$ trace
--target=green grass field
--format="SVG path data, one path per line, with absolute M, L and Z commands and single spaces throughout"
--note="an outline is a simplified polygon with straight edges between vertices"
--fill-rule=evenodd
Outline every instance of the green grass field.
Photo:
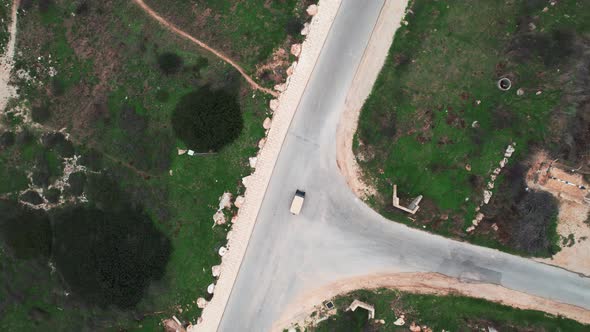
M 74 293 L 70 298 L 64 295 L 68 288 L 57 273 L 50 273 L 46 263 L 22 261 L 1 253 L 0 277 L 15 286 L 9 290 L 0 286 L 1 326 L 7 331 L 38 329 L 55 331 L 72 330 L 156 330 L 161 320 L 174 314 L 182 320 L 194 323 L 200 312 L 195 303 L 197 297 L 206 296 L 206 287 L 215 280 L 211 275 L 211 266 L 219 264 L 218 248 L 226 243 L 226 234 L 231 224 L 212 227 L 220 196 L 227 190 L 235 195 L 242 193 L 241 178 L 251 173 L 247 160 L 256 153 L 258 140 L 265 134 L 262 124 L 270 97 L 253 92 L 233 69 L 193 45 L 163 29 L 131 2 L 110 1 L 98 3 L 88 2 L 89 6 L 81 9 L 78 1 L 62 0 L 40 11 L 35 3 L 19 16 L 18 48 L 22 53 L 16 60 L 16 66 L 26 70 L 42 85 L 20 81 L 21 102 L 30 107 L 47 107 L 50 116 L 43 122 L 43 129 L 33 131 L 37 137 L 45 130 L 66 128 L 75 144 L 76 154 L 84 157 L 90 170 L 107 174 L 123 192 L 126 200 L 143 208 L 158 229 L 171 241 L 172 249 L 163 278 L 150 284 L 138 305 L 130 310 L 98 307 L 80 300 Z M 226 90 L 236 95 L 242 110 L 244 127 L 239 138 L 216 154 L 193 157 L 177 155 L 177 148 L 185 148 L 184 143 L 175 138 L 169 119 L 178 100 L 184 95 L 204 85 Z M 23 174 L 30 165 L 22 161 L 35 154 L 17 145 L 0 153 L 0 166 L 10 165 L 1 169 L 0 192 L 5 193 L 23 189 L 27 182 Z M 175 52 L 183 58 L 183 68 L 177 74 L 167 75 L 158 69 L 157 56 L 163 52 Z M 291 14 L 285 6 L 272 9 L 284 20 Z M 270 45 L 286 35 L 281 34 L 264 41 Z M 48 67 L 54 67 L 58 75 L 49 77 Z M 23 122 L 17 119 L 9 123 L 15 128 Z M 54 166 L 56 159 L 51 154 L 49 163 Z M 244 45 L 230 46 L 239 51 Z M 235 209 L 227 213 L 229 221 Z M 88 181 L 85 185 L 87 192 L 91 185 Z M 43 149 L 35 144 L 30 149 Z M 35 273 L 35 278 L 23 277 Z
M 303 9 L 313 2 L 305 0 L 292 0 L 276 1 L 256 0 L 235 2 L 224 0 L 211 0 L 199 1 L 175 0 L 171 2 L 149 0 L 145 2 L 169 20 L 194 36 L 225 52 L 244 67 L 249 73 L 253 73 L 257 65 L 269 59 L 274 50 L 282 45 L 290 35 L 294 42 L 303 39 L 299 34 L 302 24 L 307 19 Z
M 360 290 L 337 298 L 334 302 L 338 310 L 338 314 L 319 324 L 313 331 L 318 332 L 336 331 L 341 332 L 372 331 L 407 331 L 409 325 L 413 322 L 421 326 L 426 325 L 434 331 L 480 331 L 492 327 L 499 331 L 541 331 L 545 332 L 554 331 L 587 331 L 590 327 L 568 319 L 553 316 L 542 312 L 529 310 L 522 310 L 478 299 L 459 296 L 439 296 L 414 294 L 392 290 L 382 289 L 375 291 Z M 353 313 L 344 311 L 355 298 L 373 305 L 375 309 L 375 319 L 384 320 L 385 325 L 368 322 L 367 311 L 359 308 Z M 398 327 L 393 324 L 401 314 L 405 315 L 406 326 Z
M 380 195 L 369 200 L 377 210 L 393 219 L 415 224 L 389 206 L 393 183 L 397 184 L 400 197 L 408 199 L 424 194 L 423 209 L 417 214 L 418 222 L 442 234 L 461 234 L 473 219 L 475 207 L 482 201 L 485 186 L 509 144 L 516 143 L 516 151 L 508 163 L 513 164 L 526 158 L 533 147 L 538 147 L 552 140 L 550 115 L 563 101 L 563 90 L 570 86 L 573 79 L 564 75 L 575 53 L 567 37 L 573 31 L 580 35 L 590 30 L 588 4 L 580 1 L 560 1 L 558 5 L 543 13 L 545 3 L 541 1 L 516 1 L 509 4 L 503 1 L 438 2 L 415 0 L 406 19 L 409 23 L 398 30 L 386 63 L 361 113 L 355 145 L 356 153 L 366 157 L 361 163 L 369 182 L 376 186 Z M 500 91 L 495 84 L 500 77 L 510 77 L 513 87 L 507 92 Z M 535 26 L 533 30 L 526 23 L 526 17 L 533 17 Z M 498 248 L 500 244 L 493 239 L 487 243 Z M 503 180 L 502 175 L 496 183 L 495 193 Z M 524 96 L 517 96 L 517 89 L 524 89 Z

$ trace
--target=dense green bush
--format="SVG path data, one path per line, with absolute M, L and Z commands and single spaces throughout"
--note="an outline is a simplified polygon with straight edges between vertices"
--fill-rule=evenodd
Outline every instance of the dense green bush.
M 236 139 L 240 134 L 243 127 L 243 121 L 240 107 L 235 96 L 223 90 L 213 90 L 209 87 L 205 86 L 182 97 L 176 107 L 172 117 L 172 125 L 177 137 L 184 141 L 188 148 L 201 152 L 205 152 L 218 151 L 222 148 Z
M 139 210 L 123 206 L 119 210 L 105 210 L 89 207 L 76 207 L 59 212 L 54 219 L 54 246 L 53 257 L 57 267 L 64 279 L 75 295 L 80 297 L 85 303 L 107 307 L 112 305 L 122 308 L 132 308 L 140 301 L 151 281 L 160 279 L 164 274 L 171 249 L 170 241 L 155 228 L 148 216 Z
M 182 67 L 183 63 L 183 59 L 178 55 L 169 51 L 158 56 L 158 64 L 160 68 L 165 74 L 169 75 L 177 73 Z
M 50 255 L 52 240 L 52 234 L 50 222 L 46 214 L 42 212 L 26 208 L 13 201 L 0 200 L 0 235 L 5 246 L 9 249 L 9 253 L 20 259 L 41 258 L 46 258 Z

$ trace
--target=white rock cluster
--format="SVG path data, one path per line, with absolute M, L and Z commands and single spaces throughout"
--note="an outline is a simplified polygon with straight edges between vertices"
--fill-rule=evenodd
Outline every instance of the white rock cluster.
M 488 204 L 493 196 L 493 192 L 491 191 L 494 187 L 494 183 L 501 171 L 507 164 L 509 159 L 515 151 L 516 142 L 508 145 L 504 153 L 503 158 L 499 161 L 499 166 L 494 169 L 490 175 L 489 180 L 486 187 L 483 192 L 483 200 L 480 205 L 476 209 L 477 213 L 475 217 L 472 221 L 472 225 L 467 228 L 465 232 L 469 233 L 473 232 L 485 216 L 483 213 L 479 212 L 480 208 L 484 205 Z M 496 232 L 498 230 L 498 226 L 495 223 L 493 228 Z

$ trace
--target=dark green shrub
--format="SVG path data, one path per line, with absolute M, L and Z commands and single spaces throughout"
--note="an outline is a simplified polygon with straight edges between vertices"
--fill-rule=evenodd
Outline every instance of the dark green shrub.
M 59 202 L 59 200 L 61 193 L 59 189 L 55 188 L 52 188 L 45 191 L 44 192 L 44 196 L 47 200 L 49 202 L 54 204 Z
M 28 259 L 38 257 L 48 258 L 50 254 L 52 241 L 52 234 L 50 222 L 47 216 L 44 212 L 26 208 L 13 201 L 6 201 L 0 200 L 0 235 L 4 243 L 10 250 L 9 252 L 16 257 L 22 259 Z
M 43 124 L 44 123 L 50 118 L 51 114 L 47 105 L 41 105 L 43 106 L 33 107 L 31 112 L 32 120 L 37 123 Z
M 188 148 L 201 152 L 205 152 L 218 151 L 222 148 L 236 139 L 240 134 L 243 127 L 243 121 L 239 105 L 234 95 L 222 90 L 213 90 L 209 87 L 205 86 L 182 97 L 176 107 L 172 116 L 172 126 L 178 138 L 184 141 Z
M 15 134 L 11 131 L 7 131 L 0 134 L 0 149 L 5 148 L 7 148 L 15 144 Z
M 53 257 L 60 273 L 75 295 L 82 299 L 86 303 L 103 307 L 116 306 L 122 308 L 132 308 L 139 302 L 150 283 L 163 277 L 171 250 L 170 242 L 162 233 L 158 231 L 145 213 L 124 206 L 115 211 L 111 210 L 106 211 L 89 207 L 76 207 L 58 212 L 54 219 L 54 246 Z
M 183 64 L 183 60 L 180 56 L 175 53 L 169 52 L 161 54 L 158 58 L 158 64 L 163 73 L 167 75 L 175 74 L 181 69 Z
M 304 25 L 299 18 L 293 18 L 287 22 L 285 29 L 288 35 L 293 36 L 298 36 L 303 28 Z

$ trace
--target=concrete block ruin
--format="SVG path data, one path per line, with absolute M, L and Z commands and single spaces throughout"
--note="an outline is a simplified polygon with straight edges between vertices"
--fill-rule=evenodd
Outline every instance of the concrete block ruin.
M 368 311 L 368 317 L 370 320 L 374 319 L 375 315 L 375 311 L 374 306 L 361 301 L 355 299 L 351 304 L 346 310 L 347 311 L 354 311 L 359 307 Z
M 401 206 L 400 203 L 399 197 L 397 195 L 397 185 L 393 184 L 393 206 L 403 211 L 407 212 L 411 214 L 415 214 L 419 208 L 419 204 L 423 197 L 422 195 L 417 196 L 410 204 L 408 207 Z

